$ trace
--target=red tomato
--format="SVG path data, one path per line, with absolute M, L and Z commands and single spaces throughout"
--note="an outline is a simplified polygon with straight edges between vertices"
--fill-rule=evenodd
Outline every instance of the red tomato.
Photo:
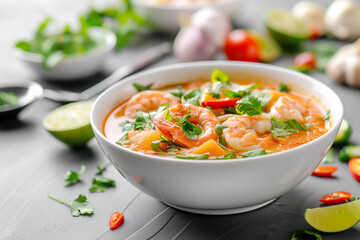
M 201 102 L 201 106 L 204 107 L 208 106 L 212 108 L 213 109 L 219 109 L 223 108 L 232 107 L 236 105 L 237 101 L 241 100 L 241 98 L 235 98 L 229 99 L 231 98 L 226 98 L 224 99 L 218 99 L 205 101 Z
M 353 158 L 349 160 L 349 164 L 348 162 L 350 172 L 355 179 L 359 182 L 360 182 L 360 158 Z
M 119 227 L 124 221 L 124 216 L 122 212 L 116 212 L 112 214 L 109 221 L 109 225 L 111 230 L 113 230 Z
M 260 62 L 260 57 L 259 59 L 261 49 L 260 48 L 260 44 L 245 30 L 238 29 L 230 32 L 227 38 L 225 43 L 224 50 L 226 55 L 229 60 L 245 61 L 256 62 Z
M 300 54 L 296 55 L 293 61 L 293 66 L 297 68 L 310 69 L 316 69 L 316 57 L 314 53 L 310 51 L 306 52 L 304 52 Z
M 343 203 L 350 199 L 351 198 L 351 194 L 347 192 L 343 192 L 339 191 L 341 192 L 335 192 L 325 195 L 318 200 L 324 203 L 329 205 Z
M 312 175 L 322 177 L 327 177 L 331 176 L 331 174 L 335 172 L 336 170 L 337 172 L 337 167 L 331 166 L 318 166 L 314 171 L 312 174 Z

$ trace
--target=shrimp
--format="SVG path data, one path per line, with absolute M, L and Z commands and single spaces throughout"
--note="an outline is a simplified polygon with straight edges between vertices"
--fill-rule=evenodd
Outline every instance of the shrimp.
M 170 108 L 169 112 L 172 117 L 180 119 L 189 114 L 189 109 L 191 110 L 190 114 L 190 118 L 187 120 L 202 129 L 202 133 L 198 136 L 196 140 L 190 139 L 186 137 L 180 126 L 171 121 L 164 119 L 164 117 L 160 117 L 153 119 L 153 124 L 157 127 L 157 131 L 171 141 L 190 148 L 191 147 L 199 146 L 205 142 L 211 139 L 217 141 L 218 137 L 215 131 L 215 126 L 220 123 L 216 116 L 209 110 L 205 108 L 200 107 L 190 104 L 179 104 Z
M 269 113 L 273 116 L 278 120 L 284 121 L 292 119 L 295 119 L 301 122 L 304 122 L 304 119 L 303 114 L 305 113 L 306 109 L 300 104 L 295 100 L 289 97 L 285 96 L 281 96 L 277 101 L 272 107 Z
M 180 103 L 179 98 L 176 97 L 169 93 L 161 91 L 149 90 L 145 91 L 140 92 L 132 97 L 129 101 L 125 109 L 125 116 L 132 118 L 135 118 L 135 114 L 138 110 L 146 112 L 153 111 L 157 109 L 162 105 L 169 104 L 170 108 L 172 106 Z
M 238 151 L 247 151 L 257 149 L 262 147 L 266 145 L 268 141 L 272 141 L 271 137 L 262 137 L 258 136 L 268 133 L 272 127 L 269 114 L 264 114 L 260 115 L 254 116 L 251 117 L 247 115 L 240 115 L 232 117 L 222 123 L 228 127 L 223 130 L 223 135 L 225 139 L 226 143 L 229 147 Z

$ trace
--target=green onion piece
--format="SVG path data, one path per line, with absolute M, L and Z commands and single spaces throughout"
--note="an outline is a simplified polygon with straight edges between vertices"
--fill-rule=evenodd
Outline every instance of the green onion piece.
M 229 82 L 229 76 L 224 72 L 218 69 L 214 69 L 211 76 L 211 80 L 213 83 L 219 81 L 223 83 L 225 83 Z

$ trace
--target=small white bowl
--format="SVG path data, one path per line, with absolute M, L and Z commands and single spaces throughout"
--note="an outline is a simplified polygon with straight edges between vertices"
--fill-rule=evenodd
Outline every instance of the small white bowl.
M 94 103 L 91 113 L 91 122 L 95 136 L 102 150 L 122 176 L 133 185 L 145 193 L 173 207 L 190 212 L 206 214 L 233 214 L 252 210 L 263 206 L 292 189 L 308 177 L 314 170 L 326 154 L 337 134 L 343 117 L 343 107 L 339 98 L 329 87 L 309 76 L 287 69 L 265 64 L 240 62 L 220 61 L 194 62 L 162 67 L 134 75 L 116 84 L 101 94 Z M 213 69 L 221 69 L 234 78 L 251 77 L 260 81 L 270 79 L 290 85 L 295 85 L 313 95 L 331 110 L 331 127 L 328 132 L 313 141 L 292 149 L 281 152 L 250 158 L 223 160 L 185 160 L 147 155 L 124 148 L 112 142 L 104 136 L 101 129 L 105 118 L 109 112 L 121 103 L 135 94 L 136 90 L 131 86 L 135 82 L 145 84 L 154 83 L 154 88 L 159 88 L 191 81 L 195 79 L 209 77 Z
M 95 38 L 104 38 L 105 40 L 103 44 L 93 49 L 82 54 L 76 54 L 67 56 L 65 59 L 52 69 L 47 69 L 43 68 L 42 63 L 43 56 L 39 54 L 27 52 L 15 47 L 15 55 L 29 68 L 41 77 L 47 80 L 56 81 L 70 81 L 88 77 L 100 71 L 106 57 L 110 54 L 116 43 L 116 37 L 114 33 L 106 29 L 98 27 L 92 27 L 89 32 L 90 35 Z
M 224 0 L 204 5 L 182 6 L 162 5 L 146 4 L 144 0 L 132 0 L 135 10 L 152 24 L 154 25 L 156 31 L 172 34 L 176 34 L 179 29 L 179 16 L 183 14 L 191 15 L 192 14 L 201 8 L 205 6 L 213 6 L 221 10 L 231 18 L 235 17 L 239 10 L 242 4 L 243 0 Z

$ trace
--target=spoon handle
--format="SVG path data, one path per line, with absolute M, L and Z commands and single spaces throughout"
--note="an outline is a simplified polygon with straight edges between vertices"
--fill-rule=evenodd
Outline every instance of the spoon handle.
M 87 89 L 80 93 L 77 93 L 69 91 L 56 91 L 48 89 L 44 89 L 44 96 L 49 99 L 59 102 L 63 103 L 83 100 L 87 100 L 99 94 L 107 88 L 118 81 L 125 77 L 142 69 L 143 68 L 148 66 L 167 54 L 171 53 L 172 47 L 171 43 L 165 42 L 151 48 L 140 55 L 138 57 L 134 62 L 127 65 L 121 67 L 109 76 L 100 82 L 93 86 Z

